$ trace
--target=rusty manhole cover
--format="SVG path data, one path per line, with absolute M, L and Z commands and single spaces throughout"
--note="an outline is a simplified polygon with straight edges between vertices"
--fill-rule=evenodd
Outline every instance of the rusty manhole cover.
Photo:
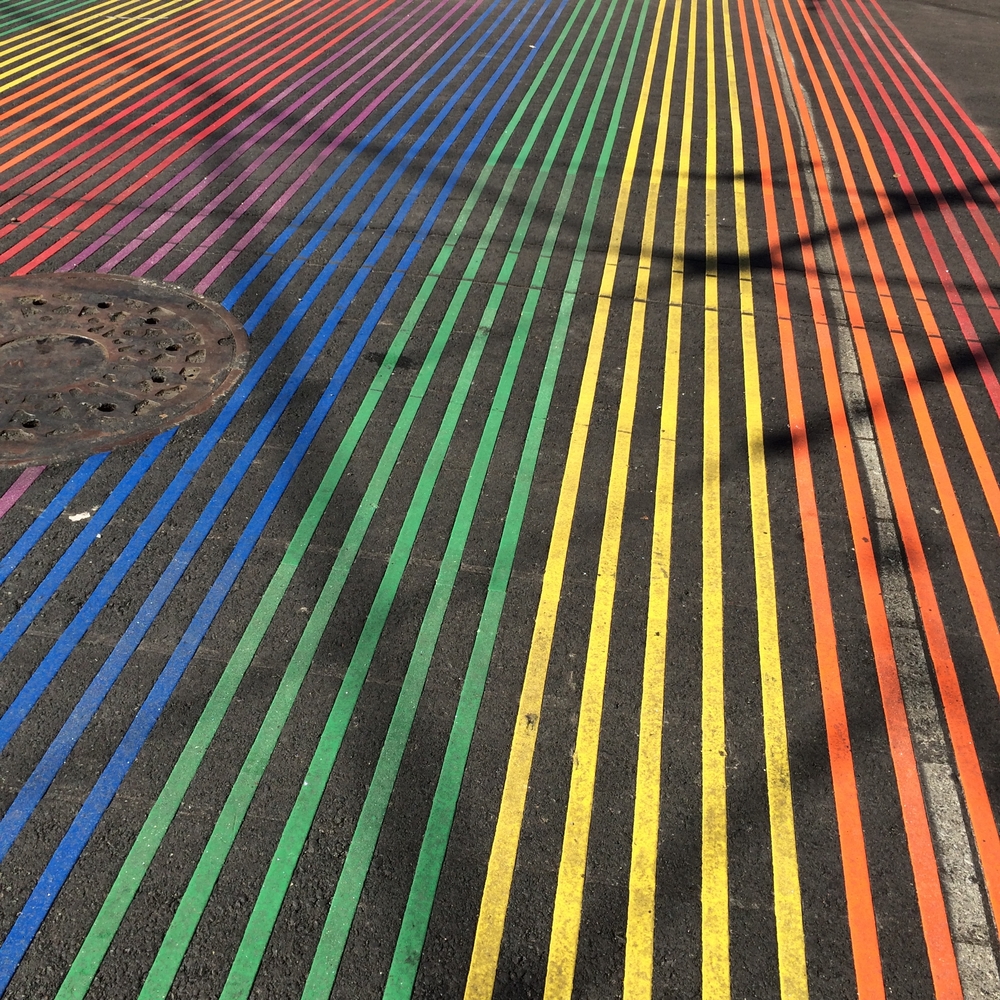
M 117 276 L 70 273 L 23 278 L 0 278 L 0 467 L 49 464 L 144 440 L 201 412 L 233 386 L 245 365 L 249 343 L 240 324 L 222 307 L 177 287 Z

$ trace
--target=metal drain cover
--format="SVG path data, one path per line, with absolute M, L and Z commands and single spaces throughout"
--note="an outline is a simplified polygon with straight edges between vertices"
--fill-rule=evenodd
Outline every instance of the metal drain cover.
M 24 278 L 0 278 L 0 467 L 52 464 L 144 440 L 201 412 L 233 387 L 245 367 L 249 342 L 240 324 L 222 307 L 175 286 L 121 276 L 67 273 Z

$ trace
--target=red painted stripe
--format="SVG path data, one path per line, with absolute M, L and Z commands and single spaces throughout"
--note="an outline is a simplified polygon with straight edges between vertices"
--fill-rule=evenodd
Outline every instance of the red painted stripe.
M 949 175 L 950 180 L 963 195 L 964 204 L 973 216 L 985 242 L 996 260 L 1000 263 L 1000 243 L 990 228 L 976 200 L 971 194 L 957 165 L 945 148 L 944 143 L 929 122 L 909 90 L 884 55 L 883 48 L 891 46 L 883 32 L 879 32 L 880 38 L 877 42 L 860 21 L 853 7 L 842 4 L 842 9 L 847 12 L 856 25 L 858 30 L 920 124 L 926 137 L 938 154 Z M 912 78 L 917 92 L 935 111 L 953 133 L 953 137 L 976 171 L 986 179 L 982 189 L 996 208 L 1000 211 L 1000 194 L 988 178 L 982 166 L 932 96 L 914 74 Z
M 58 147 L 44 159 L 11 178 L 10 184 L 17 184 L 43 173 L 41 179 L 23 194 L 0 205 L 0 212 L 8 213 L 29 196 L 40 192 L 45 186 L 108 147 L 114 151 L 71 184 L 78 183 L 201 104 L 203 112 L 196 118 L 186 120 L 185 126 L 220 110 L 229 98 L 251 89 L 251 95 L 225 117 L 226 122 L 251 102 L 300 70 L 311 48 L 319 44 L 318 51 L 342 39 L 394 1 L 386 0 L 381 7 L 370 13 L 357 25 L 351 25 L 335 37 L 316 42 L 318 30 L 328 31 L 347 23 L 357 10 L 332 23 L 322 21 L 305 26 L 292 9 L 286 18 L 299 31 L 287 40 L 285 49 L 276 49 L 276 40 L 292 28 L 276 34 L 271 24 L 252 35 L 260 41 L 242 56 L 229 59 L 211 74 L 193 81 L 170 100 L 156 103 L 164 87 L 144 95 L 115 114 L 112 119 Z M 64 131 L 0 164 L 0 170 L 7 170 L 28 157 L 34 158 L 45 148 L 66 136 Z M 82 146 L 84 150 L 74 160 L 55 170 L 47 169 L 67 153 Z M 72 185 L 58 190 L 54 195 L 22 216 L 28 217 L 72 189 Z M 233 77 L 263 65 L 262 70 L 236 87 Z M 255 86 L 276 69 L 289 64 L 287 70 L 263 87 Z M 108 126 L 128 119 L 144 107 L 149 108 L 142 116 L 113 131 Z M 197 95 L 168 115 L 162 114 L 171 104 L 188 95 Z M 348 9 L 350 3 L 337 6 L 326 4 L 327 19 Z M 228 24 L 218 26 L 218 47 L 226 45 Z M 215 91 L 224 95 L 206 109 L 203 101 Z M 126 142 L 139 126 L 154 119 L 153 125 Z M 203 88 L 204 80 L 220 77 L 216 86 L 206 92 Z M 302 39 L 307 41 L 291 50 L 286 45 Z M 10 226 L 0 229 L 0 237 L 11 231 Z M 88 144 L 100 135 L 105 136 L 98 144 Z M 140 85 L 124 96 L 143 91 Z M 248 55 L 258 54 L 251 62 L 245 62 Z M 376 1 L 368 0 L 360 10 Z
M 71 124 L 0 163 L 0 170 L 7 171 L 22 161 L 39 156 L 45 149 L 59 145 L 45 160 L 33 164 L 7 182 L 13 184 L 29 180 L 74 149 L 83 147 L 83 153 L 74 161 L 57 170 L 46 169 L 41 184 L 51 183 L 87 158 L 112 145 L 183 98 L 197 94 L 207 80 L 217 77 L 221 80 L 214 88 L 200 91 L 202 99 L 224 89 L 225 85 L 235 83 L 235 78 L 259 66 L 266 67 L 245 85 L 254 85 L 277 67 L 297 57 L 301 64 L 309 60 L 310 39 L 320 53 L 327 40 L 319 33 L 340 27 L 377 0 L 370 0 L 331 24 L 329 18 L 349 9 L 358 0 L 328 0 L 305 25 L 291 0 L 273 0 L 272 7 L 284 2 L 289 13 L 261 27 L 258 8 L 241 31 L 236 31 L 231 21 L 222 21 L 210 35 L 198 39 L 188 58 L 158 73 L 135 74 L 138 84 L 114 96 L 114 85 L 107 88 L 100 108 L 86 115 L 75 116 Z M 206 62 L 208 52 L 221 49 L 224 56 L 233 39 L 251 28 L 258 28 L 243 43 L 258 40 L 256 44 L 237 57 L 229 56 L 210 73 L 200 75 L 179 91 L 170 94 L 177 77 L 171 77 L 171 69 L 179 69 L 187 62 Z M 114 116 L 71 141 L 63 141 L 77 129 L 115 105 L 138 93 L 138 99 L 122 108 Z M 64 98 L 70 104 L 85 97 L 90 85 L 83 85 Z M 145 107 L 149 109 L 141 117 L 114 131 L 110 127 L 129 118 Z M 307 42 L 292 52 L 287 52 L 287 45 L 303 39 Z M 168 81 L 151 92 L 147 88 L 162 76 Z M 0 148 L 4 152 L 16 147 L 24 136 Z M 294 34 L 284 42 L 284 50 L 277 47 L 278 40 L 294 30 Z M 19 201 L 11 201 L 0 207 L 0 211 L 6 211 Z M 180 113 L 198 105 L 195 97 Z M 285 56 L 275 63 L 275 54 L 286 50 Z M 247 63 L 248 57 L 256 53 L 258 57 Z M 208 38 L 215 38 L 214 45 L 208 45 Z M 287 24 L 280 32 L 275 29 L 282 24 Z M 45 130 L 43 125 L 30 134 Z M 26 194 L 42 190 L 36 187 Z M 292 69 L 283 78 L 293 75 Z
M 155 169 L 144 174 L 112 199 L 102 205 L 88 217 L 12 273 L 19 276 L 28 273 L 91 228 L 117 206 L 147 185 L 151 179 L 167 169 L 189 150 L 218 129 L 220 124 L 232 118 L 236 111 L 232 110 L 220 119 L 213 119 L 210 124 L 168 155 L 156 160 Z M 338 145 L 394 91 L 404 83 L 457 28 L 461 20 L 449 22 L 454 11 L 450 10 L 427 29 L 421 39 L 412 46 L 410 50 L 425 46 L 421 56 L 376 97 L 352 123 L 323 152 L 324 158 L 330 155 Z M 5 261 L 69 217 L 76 210 L 94 200 L 94 195 L 116 183 L 172 141 L 192 124 L 207 116 L 207 111 L 190 120 L 162 139 L 87 193 L 87 197 L 76 200 L 0 257 L 0 262 Z M 369 87 L 381 81 L 395 67 L 395 63 L 386 68 L 342 106 L 331 121 L 335 121 L 366 93 Z M 259 99 L 259 92 L 254 92 L 243 105 Z M 325 123 L 313 133 L 318 137 L 330 124 Z M 372 70 L 369 66 L 356 73 L 354 79 Z M 432 14 L 451 1 L 442 0 Z M 392 47 L 383 47 L 382 55 L 389 55 Z M 434 45 L 426 44 L 429 38 L 434 38 Z M 299 185 L 307 178 L 299 177 Z M 447 24 L 447 30 L 439 30 Z
M 423 63 L 449 33 L 440 31 L 454 12 L 450 7 L 448 12 L 361 86 L 351 92 L 350 97 L 328 118 L 318 126 L 267 175 L 213 231 L 169 273 L 167 281 L 176 281 L 243 216 L 247 214 L 308 151 L 361 100 L 416 52 L 421 53 L 365 111 L 346 126 L 333 141 L 322 146 L 318 158 L 296 177 L 295 191 L 335 149 L 395 90 Z M 232 182 L 200 208 L 191 219 L 153 252 L 133 273 L 140 277 L 145 274 L 192 232 L 285 141 L 284 136 L 262 151 Z M 431 0 L 425 0 L 407 18 L 408 29 L 389 45 L 384 34 L 354 58 L 341 64 L 340 72 L 373 50 L 383 59 L 409 37 L 420 31 L 429 20 L 452 1 L 441 0 L 417 21 L 414 15 Z M 359 69 L 317 106 L 316 112 L 372 71 L 376 63 L 374 59 Z M 268 206 L 273 213 L 294 193 L 290 187 L 285 186 L 280 196 Z M 287 134 L 293 135 L 307 124 L 312 115 L 305 115 Z
M 99 115 L 109 106 L 108 95 L 131 81 L 140 81 L 137 91 L 155 80 L 169 78 L 169 69 L 181 70 L 198 59 L 198 44 L 225 30 L 220 29 L 207 35 L 194 35 L 194 27 L 199 24 L 206 31 L 219 24 L 221 15 L 226 10 L 243 10 L 244 16 L 227 22 L 234 28 L 242 22 L 254 26 L 261 10 L 274 6 L 273 2 L 246 8 L 237 0 L 202 5 L 193 19 L 160 28 L 147 28 L 108 48 L 99 50 L 21 86 L 7 95 L 9 123 L 0 128 L 0 136 L 15 135 L 13 139 L 0 147 L 0 154 L 66 120 L 70 123 L 60 135 Z M 26 133 L 23 128 L 39 118 L 42 122 Z M 83 109 L 93 105 L 97 108 L 84 116 Z M 97 89 L 103 81 L 111 81 L 105 89 Z M 193 52 L 187 59 L 179 58 L 184 52 Z M 240 37 L 246 28 L 229 37 Z
M 870 0 L 871 6 L 879 12 L 888 28 L 899 40 L 903 48 L 916 65 L 926 74 L 955 114 L 971 132 L 996 167 L 1000 168 L 1000 154 L 968 115 L 959 103 L 904 37 L 876 0 Z M 970 165 L 977 170 L 977 178 L 985 182 L 996 196 L 996 190 L 984 175 L 978 176 L 982 169 L 978 161 L 956 129 L 950 117 L 930 96 L 905 61 L 899 51 L 891 42 L 860 1 L 857 6 L 862 9 L 878 32 L 887 48 L 891 51 L 935 109 L 942 123 L 967 155 Z
M 943 256 L 899 153 L 855 69 L 849 61 L 825 15 L 821 12 L 820 17 L 830 39 L 857 91 L 892 163 L 894 175 L 899 181 L 946 294 L 996 411 L 1000 416 L 1000 384 L 986 356 L 972 320 Z M 919 142 L 911 130 L 839 11 L 831 7 L 855 53 L 904 138 L 929 192 L 934 196 L 937 209 L 945 221 L 980 296 L 996 328 L 1000 333 L 1000 307 L 994 294 Z M 876 56 L 904 94 L 908 107 L 921 123 L 946 167 L 952 182 L 962 195 L 966 206 L 976 220 L 987 246 L 1000 264 L 1000 246 L 952 160 L 909 94 L 905 91 L 882 54 L 876 51 Z M 871 45 L 871 37 L 862 30 L 862 37 Z

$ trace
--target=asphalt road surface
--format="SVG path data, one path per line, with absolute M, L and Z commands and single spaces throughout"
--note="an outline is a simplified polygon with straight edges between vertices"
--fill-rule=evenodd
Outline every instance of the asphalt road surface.
M 604 1000 L 608 998 L 997 1000 L 1000 876 L 1000 5 L 979 0 L 0 0 L 0 274 L 29 282 L 0 305 L 0 889 L 0 994 L 8 998 Z M 110 287 L 95 307 L 30 286 L 68 272 L 151 278 L 223 304 L 250 334 L 243 379 L 212 407 L 147 440 L 50 464 L 41 443 L 68 405 L 126 438 L 134 415 L 192 389 L 205 353 L 135 354 L 145 397 L 108 371 L 78 390 L 38 391 L 26 348 L 122 353 L 181 349 L 146 326 L 181 321 Z

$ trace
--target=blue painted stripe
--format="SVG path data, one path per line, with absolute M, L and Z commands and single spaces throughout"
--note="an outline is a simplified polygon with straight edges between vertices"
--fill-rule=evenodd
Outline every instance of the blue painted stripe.
M 328 264 L 316 279 L 227 401 L 219 415 L 136 533 L 105 578 L 57 643 L 60 653 L 54 648 L 38 670 L 39 685 L 30 680 L 34 697 L 28 706 L 28 711 L 123 578 L 125 572 L 137 559 L 201 466 L 240 408 L 324 287 L 333 271 Z M 40 610 L 54 594 L 99 531 L 88 529 L 80 533 L 72 561 L 61 559 L 46 576 L 33 595 L 0 633 L 0 661 L 6 656 Z M 428 110 L 444 89 L 471 59 L 514 5 L 511 1 L 497 19 L 425 99 L 407 122 L 409 124 Z M 495 0 L 410 91 L 414 92 L 450 59 L 499 5 L 502 0 Z M 136 484 L 130 479 L 111 492 L 105 504 L 120 507 Z M 245 325 L 248 333 L 252 333 L 265 314 L 258 309 Z M 363 151 L 375 137 L 370 133 L 358 144 L 357 151 Z M 385 148 L 392 149 L 403 139 L 402 134 L 396 134 Z M 10 741 L 0 733 L 0 751 Z M 411 162 L 416 150 L 410 150 L 406 163 Z M 347 206 L 342 201 L 337 208 L 342 213 Z
M 88 458 L 72 476 L 26 530 L 22 534 L 0 562 L 0 585 L 4 582 L 10 574 L 20 563 L 46 531 L 64 511 L 69 503 L 89 480 L 107 457 L 109 453 L 105 452 Z
M 0 990 L 5 989 L 20 960 L 104 812 L 137 755 L 238 572 L 253 547 L 297 465 L 322 422 L 385 309 L 468 162 L 538 52 L 532 49 L 474 136 L 422 224 L 340 365 L 323 397 L 286 460 L 261 504 L 244 533 L 239 556 L 235 550 L 135 719 L 53 856 L 0 950 Z M 528 38 L 550 0 L 542 7 L 422 173 L 385 234 L 368 257 L 323 327 L 335 328 L 360 287 L 410 211 L 416 197 L 454 141 Z M 522 16 L 522 12 L 493 47 L 486 61 L 501 47 Z M 541 36 L 547 37 L 568 0 L 563 0 Z M 458 97 L 475 77 L 471 77 L 454 97 Z
M 364 153 L 374 140 L 485 21 L 501 0 L 494 0 L 458 39 L 366 134 L 354 147 L 317 192 L 251 267 L 222 302 L 225 307 L 231 309 L 257 276 L 306 221 L 355 160 Z M 0 564 L 0 584 L 5 579 L 61 511 L 50 508 L 38 519 L 41 523 L 37 531 L 34 523 Z M 380 151 L 364 174 L 365 180 L 369 179 L 388 154 L 393 151 L 412 126 L 425 112 L 455 74 L 451 72 L 418 107 Z M 255 328 L 304 261 L 300 252 L 291 273 L 287 269 L 279 279 L 282 283 L 278 293 L 267 295 L 266 305 L 262 302 L 245 325 L 249 333 Z M 323 224 L 323 231 L 328 233 L 347 207 L 346 196 Z M 83 486 L 82 480 L 73 492 L 65 497 L 64 504 Z M 89 475 L 96 469 L 96 465 L 89 469 Z M 80 470 L 87 468 L 91 458 Z
M 389 226 L 358 271 L 260 423 L 133 620 L 24 786 L 0 823 L 0 861 L 5 855 L 54 775 L 156 617 L 242 479 L 269 434 L 374 266 L 390 245 L 432 172 L 466 125 L 473 108 L 466 111 L 413 186 Z M 38 668 L 38 684 L 33 677 L 17 700 L 21 720 L 48 684 L 133 563 L 123 552 Z M 520 12 L 475 69 L 426 128 L 400 165 L 402 173 L 502 46 L 525 14 Z M 390 177 L 344 242 L 353 246 L 376 211 L 396 185 Z M 336 267 L 326 266 L 299 305 L 307 307 L 322 290 Z M 333 377 L 342 384 L 364 346 L 361 342 L 339 365 Z M 12 718 L 13 728 L 5 735 L 0 719 L 0 747 L 6 745 L 20 721 Z M 491 78 L 472 106 L 478 107 L 494 84 Z M 396 288 L 404 273 L 397 267 L 394 275 Z M 421 230 L 425 235 L 431 220 L 428 215 Z M 420 244 L 416 238 L 411 245 L 414 256 Z M 297 458 L 288 477 L 302 458 Z M 512 53 L 502 64 L 508 66 Z M 283 485 L 272 504 L 281 496 Z
M 159 435 L 150 442 L 122 480 L 122 487 L 110 495 L 73 541 L 44 579 L 0 633 L 0 659 L 6 656 L 53 594 L 55 590 L 76 565 L 97 536 L 110 521 L 172 437 L 174 429 Z M 9 709 L 0 723 L 0 751 L 11 738 L 4 725 Z
M 357 159 L 437 71 L 481 24 L 498 3 L 494 2 L 431 69 L 366 133 L 364 140 L 355 146 L 283 231 L 278 235 L 221 302 L 226 308 L 232 309 L 260 273 L 304 224 Z M 248 323 L 256 323 L 273 305 L 281 293 L 321 241 L 320 234 L 327 235 L 340 219 L 350 200 L 409 132 L 433 101 L 456 74 L 457 66 L 397 129 L 389 140 L 379 151 L 361 176 L 321 225 L 316 234 L 290 264 L 254 310 Z

